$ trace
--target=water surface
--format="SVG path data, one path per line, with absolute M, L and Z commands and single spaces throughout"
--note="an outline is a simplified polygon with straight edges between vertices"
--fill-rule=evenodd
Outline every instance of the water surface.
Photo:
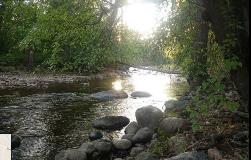
M 185 80 L 178 75 L 172 74 L 166 74 L 158 72 L 130 68 L 129 72 L 129 76 L 119 79 L 114 78 L 103 80 L 90 81 L 88 85 L 80 82 L 76 83 L 52 83 L 47 88 L 39 89 L 29 89 L 25 88 L 0 90 L 0 133 L 16 133 L 24 138 L 20 147 L 13 151 L 13 160 L 31 160 L 35 159 L 48 160 L 54 159 L 55 154 L 64 149 L 77 147 L 88 140 L 88 133 L 93 130 L 90 125 L 93 120 L 99 117 L 107 115 L 120 115 L 128 117 L 131 121 L 135 121 L 135 110 L 143 106 L 152 105 L 164 110 L 163 106 L 165 101 L 178 98 L 187 88 Z M 133 91 L 146 91 L 153 95 L 148 98 L 131 98 L 123 99 L 106 102 L 97 102 L 91 101 L 86 98 L 88 94 L 111 89 L 122 89 L 130 95 Z M 123 131 L 119 131 L 112 133 L 106 133 L 116 137 L 120 137 Z

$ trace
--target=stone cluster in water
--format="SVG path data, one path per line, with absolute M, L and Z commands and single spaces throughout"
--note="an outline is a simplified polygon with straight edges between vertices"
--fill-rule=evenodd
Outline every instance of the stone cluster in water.
M 119 139 L 111 139 L 104 137 L 101 131 L 95 131 L 89 134 L 91 142 L 87 142 L 83 144 L 77 149 L 69 149 L 62 151 L 56 155 L 55 160 L 104 160 L 108 159 L 121 160 L 159 160 L 158 155 L 148 152 L 148 147 L 158 136 L 156 132 L 157 128 L 161 130 L 167 134 L 173 134 L 180 130 L 185 129 L 189 123 L 185 120 L 180 118 L 164 118 L 164 113 L 159 109 L 155 107 L 151 106 L 146 106 L 141 108 L 137 109 L 135 114 L 137 122 L 133 122 L 129 123 L 129 119 L 125 117 L 121 116 L 107 116 L 99 118 L 92 122 L 92 126 L 97 129 L 104 130 L 119 130 L 126 126 L 125 131 L 124 129 L 125 134 Z M 184 159 L 204 160 L 208 159 L 206 154 L 202 152 L 187 152 L 177 156 L 165 160 L 175 160 L 186 158 Z
M 111 160 L 109 159 L 118 160 L 159 160 L 159 155 L 152 154 L 149 150 L 149 146 L 157 140 L 158 136 L 157 130 L 160 130 L 164 133 L 170 135 L 175 135 L 178 131 L 187 129 L 190 125 L 187 120 L 181 118 L 171 117 L 165 118 L 164 113 L 160 109 L 153 106 L 145 106 L 136 110 L 135 114 L 137 122 L 131 122 L 127 117 L 119 116 L 107 116 L 96 119 L 92 123 L 93 128 L 97 129 L 89 134 L 90 142 L 83 143 L 79 148 L 62 150 L 55 156 L 55 160 Z M 124 91 L 103 91 L 91 95 L 89 97 L 97 100 L 104 101 L 123 98 L 127 98 L 128 96 Z M 174 152 L 178 155 L 165 160 L 177 160 L 181 159 L 204 160 L 208 159 L 207 153 L 199 152 L 187 152 L 183 153 L 176 148 Z M 112 139 L 104 136 L 101 130 L 111 131 L 120 130 L 125 127 L 125 134 L 119 139 Z M 179 110 L 181 105 L 183 107 L 186 100 L 182 101 L 167 101 L 165 105 L 166 107 L 166 112 Z M 152 95 L 147 93 L 138 91 L 131 94 L 131 97 L 148 97 Z M 178 137 L 169 139 L 170 143 L 172 142 L 173 147 L 179 145 L 177 138 L 182 139 L 183 137 L 176 136 Z M 21 140 L 20 138 L 13 138 L 12 146 L 19 147 Z

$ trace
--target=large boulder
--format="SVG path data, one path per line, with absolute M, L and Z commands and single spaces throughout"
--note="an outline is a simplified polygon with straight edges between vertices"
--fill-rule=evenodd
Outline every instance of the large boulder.
M 137 123 L 138 122 L 131 122 L 125 129 L 125 134 L 136 134 L 136 133 L 139 129 L 139 127 Z
M 106 116 L 95 120 L 94 122 L 93 120 L 92 126 L 97 129 L 106 130 L 120 130 L 124 127 L 129 124 L 130 120 L 126 117 L 120 116 Z
M 20 136 L 13 134 L 11 136 L 11 148 L 12 150 L 20 146 L 22 139 Z
M 113 145 L 116 149 L 121 150 L 127 150 L 131 148 L 132 144 L 132 142 L 126 139 L 114 139 L 113 141 Z
M 93 94 L 90 95 L 91 98 L 102 101 L 108 101 L 116 99 L 119 99 L 128 98 L 128 94 L 126 92 L 122 91 L 108 90 L 110 91 L 104 91 Z
M 112 142 L 108 140 L 102 139 L 98 139 L 100 140 L 93 141 L 93 142 L 95 149 L 102 153 L 109 153 L 112 149 Z
M 159 160 L 158 156 L 149 152 L 142 152 L 136 156 L 135 160 Z
M 152 135 L 153 137 L 154 132 L 153 130 L 146 127 L 139 129 L 135 135 L 133 136 L 132 141 L 134 144 L 139 143 L 146 143 L 152 140 Z
M 158 108 L 151 106 L 147 106 L 140 108 L 136 110 L 135 115 L 139 126 L 142 127 L 147 127 L 153 129 L 158 128 L 159 123 L 163 116 L 163 112 Z
M 163 160 L 208 160 L 208 158 L 207 154 L 203 153 L 205 152 L 200 152 L 195 151 L 191 152 L 186 152 L 176 156 L 169 158 Z
M 172 117 L 168 117 L 170 118 L 166 118 L 161 121 L 160 124 L 159 128 L 165 133 L 168 134 L 173 134 L 177 132 L 179 130 L 187 129 L 189 126 L 189 122 L 187 120 L 180 118 Z
M 69 150 L 64 150 L 59 153 L 55 156 L 55 160 L 87 160 L 87 157 L 86 153 L 80 150 L 76 149 L 67 149 Z
M 132 92 L 131 95 L 131 96 L 135 98 L 138 97 L 148 97 L 152 96 L 150 93 L 142 91 L 134 91 L 136 92 Z

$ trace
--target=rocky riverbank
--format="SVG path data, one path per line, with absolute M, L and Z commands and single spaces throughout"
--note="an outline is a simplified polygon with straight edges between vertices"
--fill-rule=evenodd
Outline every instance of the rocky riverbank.
M 165 108 L 164 112 L 153 106 L 147 106 L 137 109 L 135 113 L 136 121 L 132 122 L 126 117 L 120 116 L 107 116 L 99 118 L 90 121 L 89 125 L 93 127 L 92 131 L 88 130 L 89 136 L 89 141 L 84 140 L 84 144 L 82 141 L 77 145 L 72 145 L 74 148 L 63 150 L 59 149 L 55 158 L 62 160 L 66 159 L 75 160 L 109 160 L 175 160 L 184 159 L 199 160 L 208 159 L 212 160 L 223 159 L 234 159 L 232 160 L 244 159 L 248 149 L 249 139 L 248 125 L 247 121 L 248 117 L 245 113 L 239 112 L 233 112 L 223 109 L 216 109 L 209 112 L 210 117 L 203 122 L 204 131 L 194 133 L 192 130 L 191 118 L 186 109 L 187 105 L 195 96 L 193 92 L 188 92 L 176 100 L 162 101 Z M 98 90 L 90 94 L 78 93 L 61 93 L 37 94 L 21 98 L 20 99 L 28 98 L 24 102 L 30 102 L 30 98 L 33 100 L 31 104 L 36 103 L 37 100 L 42 98 L 43 106 L 48 106 L 48 100 L 54 104 L 62 104 L 84 101 L 84 102 L 97 101 L 97 103 L 110 100 L 112 104 L 114 99 L 135 99 L 142 100 L 139 98 L 147 99 L 153 95 L 146 92 L 138 91 L 132 91 L 128 92 L 109 90 Z M 110 74 L 102 74 L 90 76 L 72 75 L 55 75 L 49 74 L 43 75 L 33 74 L 24 74 L 23 78 L 20 74 L 5 74 L 1 75 L 0 81 L 4 81 L 3 89 L 23 87 L 45 87 L 52 83 L 70 83 L 78 81 L 88 86 L 91 79 L 99 79 L 115 77 L 126 76 L 126 74 L 119 72 L 108 73 Z M 226 98 L 239 102 L 239 95 L 235 90 L 231 89 L 225 92 Z M 120 130 L 124 127 L 124 134 L 119 138 L 114 138 L 107 135 L 115 130 Z M 15 147 L 19 147 L 16 144 L 22 144 L 21 138 L 16 138 Z M 17 106 L 21 103 L 17 101 Z M 25 103 L 24 106 L 31 103 Z M 143 105 L 151 104 L 150 102 Z
M 145 106 L 137 110 L 135 114 L 137 122 L 133 122 L 129 123 L 129 119 L 125 117 L 119 116 L 108 116 L 97 119 L 92 124 L 94 128 L 104 130 L 118 130 L 126 126 L 125 131 L 124 129 L 125 134 L 119 139 L 110 139 L 102 135 L 101 131 L 95 131 L 92 133 L 90 133 L 90 138 L 91 142 L 87 142 L 83 144 L 77 149 L 70 149 L 62 151 L 56 155 L 55 159 L 58 160 L 70 159 L 71 160 L 80 159 L 84 160 L 91 159 L 95 160 L 98 159 L 102 160 L 107 159 L 114 159 L 119 160 L 123 159 L 130 160 L 158 160 L 161 156 L 150 152 L 150 146 L 154 144 L 157 140 L 160 132 L 161 132 L 167 135 L 173 135 L 179 131 L 189 129 L 189 123 L 186 119 L 171 117 L 165 117 L 163 112 L 159 109 L 155 107 L 151 106 Z M 193 157 L 199 160 L 208 159 L 206 154 L 202 152 L 188 152 L 184 154 L 178 156 L 184 158 Z M 174 157 L 167 160 L 177 159 L 177 157 Z
M 232 151 L 237 154 L 241 148 L 246 152 L 248 140 L 248 131 L 241 131 L 247 129 L 246 127 L 239 128 L 238 131 L 233 132 L 229 135 L 222 134 L 221 135 L 208 131 L 208 135 L 203 135 L 199 133 L 193 133 L 191 129 L 191 124 L 188 120 L 185 109 L 186 104 L 191 100 L 192 96 L 190 93 L 179 98 L 177 101 L 173 100 L 167 101 L 165 104 L 165 113 L 153 106 L 147 106 L 137 109 L 135 113 L 137 122 L 129 122 L 128 118 L 120 116 L 109 116 L 100 118 L 92 122 L 92 126 L 99 130 L 96 130 L 90 134 L 90 141 L 83 144 L 78 148 L 74 149 L 69 149 L 62 151 L 56 155 L 55 160 L 75 160 L 79 159 L 84 160 L 146 160 L 205 160 L 238 159 L 238 155 L 234 155 L 226 148 L 237 149 Z M 115 130 L 119 130 L 125 126 L 124 134 L 120 139 L 103 136 L 102 132 Z M 228 118 L 235 116 L 238 117 L 237 115 L 229 115 Z M 235 142 L 237 146 L 232 146 Z M 220 120 L 225 120 L 224 118 Z

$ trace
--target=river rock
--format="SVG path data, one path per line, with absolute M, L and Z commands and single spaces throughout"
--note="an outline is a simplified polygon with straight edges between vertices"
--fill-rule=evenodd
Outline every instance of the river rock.
M 188 122 L 187 120 L 181 118 L 171 117 L 170 118 L 166 118 L 161 121 L 160 126 L 159 128 L 167 134 L 171 134 L 175 133 L 180 129 L 185 129 L 187 128 L 189 123 Z
M 124 127 L 129 124 L 130 120 L 126 117 L 120 116 L 106 116 L 101 118 L 100 118 L 94 121 L 93 120 L 92 126 L 97 129 L 106 130 L 120 130 Z
M 158 156 L 154 154 L 147 152 L 142 152 L 136 156 L 135 160 L 159 160 Z
M 175 100 L 168 100 L 170 101 L 166 101 L 165 104 L 165 112 L 174 111 L 172 112 L 176 111 L 180 111 L 184 109 L 188 101 L 186 100 L 177 100 L 179 101 Z
M 133 138 L 135 134 L 126 134 L 122 136 L 121 139 L 126 139 L 131 141 L 132 143 L 132 138 Z
M 120 91 L 110 90 L 108 91 L 104 91 L 93 94 L 90 95 L 91 98 L 102 101 L 108 101 L 116 99 L 119 99 L 128 98 L 128 94 L 123 91 Z
M 208 158 L 207 154 L 203 153 L 205 152 L 200 152 L 195 151 L 191 152 L 186 152 L 176 156 L 169 158 L 163 160 L 208 160 Z
M 136 92 L 132 92 L 131 95 L 131 96 L 136 98 L 137 97 L 148 97 L 152 96 L 150 93 L 141 91 L 134 91 Z
M 121 150 L 127 150 L 131 148 L 132 144 L 132 142 L 126 139 L 114 139 L 113 141 L 113 145 L 116 149 Z
M 103 138 L 103 136 L 102 132 L 98 131 L 94 131 L 89 134 L 89 139 L 92 141 Z
M 128 134 L 136 134 L 136 133 L 139 129 L 139 127 L 137 123 L 138 122 L 131 122 L 125 129 L 125 133 Z
M 154 133 L 154 132 L 153 130 L 146 127 L 139 129 L 135 135 L 133 136 L 132 141 L 134 144 L 137 143 L 146 143 L 150 141 L 151 141 L 152 137 Z
M 138 155 L 140 153 L 144 151 L 144 147 L 133 147 L 130 152 L 130 156 L 134 157 Z
M 89 143 L 91 142 L 87 143 L 83 143 L 80 147 L 79 150 L 84 152 L 88 155 L 90 155 L 95 151 L 95 147 L 94 147 L 93 143 Z
M 107 153 L 111 151 L 112 149 L 112 142 L 109 141 L 104 139 L 101 139 L 97 140 L 93 141 L 93 142 L 95 149 L 102 153 Z
M 208 154 L 209 160 L 222 160 L 222 158 L 223 160 L 222 155 L 218 149 L 214 148 L 212 149 L 208 149 Z
M 20 136 L 13 134 L 11 136 L 11 148 L 12 150 L 20 146 L 22 139 Z
M 77 149 L 70 149 L 62 151 L 55 156 L 55 160 L 87 160 L 87 156 L 86 153 Z
M 151 106 L 147 106 L 137 109 L 135 115 L 139 126 L 142 127 L 147 127 L 153 129 L 157 128 L 160 121 L 163 116 L 163 112 L 158 108 Z

